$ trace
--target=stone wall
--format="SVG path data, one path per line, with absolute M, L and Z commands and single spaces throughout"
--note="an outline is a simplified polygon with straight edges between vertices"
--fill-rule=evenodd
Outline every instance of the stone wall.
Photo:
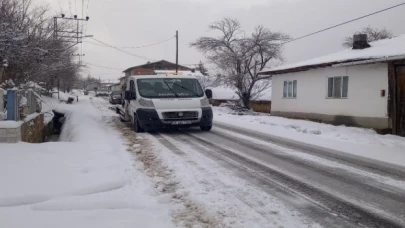
M 21 140 L 25 142 L 34 143 L 42 143 L 44 140 L 44 134 L 43 136 L 44 130 L 44 114 L 42 113 L 28 121 L 23 123 L 21 127 Z

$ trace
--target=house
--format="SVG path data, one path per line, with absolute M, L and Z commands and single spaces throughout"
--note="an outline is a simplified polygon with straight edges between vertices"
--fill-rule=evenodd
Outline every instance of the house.
M 101 89 L 105 89 L 109 91 L 111 91 L 113 85 L 121 83 L 117 80 L 101 80 L 103 81 L 93 82 L 86 85 L 86 90 L 91 91 L 93 91 Z
M 272 76 L 272 107 L 271 114 L 277 116 L 307 119 L 335 124 L 352 125 L 383 130 L 388 130 L 395 134 L 405 135 L 405 34 L 394 38 L 367 43 L 367 35 L 354 35 L 353 49 L 349 49 L 336 53 L 296 63 L 264 70 L 259 74 Z
M 116 83 L 109 85 L 108 88 L 109 91 L 117 91 L 121 90 L 121 84 L 119 83 Z
M 154 70 L 168 70 L 175 71 L 176 69 L 176 64 L 163 60 L 155 62 L 148 62 L 145 64 L 128 68 L 124 71 L 126 78 L 127 76 L 136 75 L 151 75 L 155 74 Z M 183 66 L 179 65 L 178 68 L 179 71 L 190 71 L 193 69 Z

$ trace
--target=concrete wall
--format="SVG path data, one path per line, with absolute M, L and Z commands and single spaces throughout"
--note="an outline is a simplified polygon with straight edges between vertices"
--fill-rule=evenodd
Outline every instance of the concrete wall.
M 311 119 L 338 124 L 346 124 L 383 129 L 384 128 L 389 128 L 389 120 L 387 116 L 388 72 L 388 67 L 386 63 L 373 64 L 357 66 L 337 67 L 331 67 L 273 76 L 272 87 L 272 113 L 273 115 L 297 118 Z M 334 76 L 349 76 L 348 93 L 348 98 L 334 99 L 336 98 L 327 98 L 327 78 Z M 297 80 L 297 97 L 292 99 L 290 98 L 283 98 L 283 84 L 285 80 Z M 381 98 L 380 91 L 385 90 L 385 96 Z
M 270 113 L 271 111 L 271 101 L 251 101 L 251 109 L 256 112 L 266 113 Z

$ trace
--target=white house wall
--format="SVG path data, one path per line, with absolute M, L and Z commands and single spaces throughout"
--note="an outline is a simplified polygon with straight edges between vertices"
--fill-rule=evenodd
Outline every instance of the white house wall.
M 314 118 L 322 120 L 326 117 L 327 122 L 333 122 L 333 118 L 337 116 L 352 117 L 363 117 L 369 122 L 376 118 L 380 121 L 379 126 L 369 126 L 378 128 L 389 127 L 383 125 L 388 125 L 387 109 L 388 81 L 388 66 L 384 63 L 377 64 L 339 67 L 331 67 L 273 76 L 272 107 L 272 113 L 276 115 L 306 118 L 310 116 L 304 114 L 321 114 Z M 348 98 L 337 99 L 331 98 L 327 98 L 327 78 L 336 76 L 349 76 L 348 91 Z M 287 80 L 297 80 L 297 97 L 292 99 L 287 98 L 283 98 L 283 83 Z M 380 90 L 385 90 L 385 96 L 381 97 Z M 367 123 L 357 125 L 371 125 Z

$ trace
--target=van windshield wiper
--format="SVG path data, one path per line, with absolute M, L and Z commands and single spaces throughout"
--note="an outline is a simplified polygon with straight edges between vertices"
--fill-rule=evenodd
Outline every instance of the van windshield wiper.
M 176 83 L 173 83 L 173 85 L 175 85 L 181 88 L 191 92 L 196 96 L 197 96 L 197 97 L 201 95 L 196 92 L 188 88 Z
M 163 79 L 164 82 L 172 93 L 177 97 L 179 97 L 179 96 L 170 86 L 165 79 L 164 81 Z

